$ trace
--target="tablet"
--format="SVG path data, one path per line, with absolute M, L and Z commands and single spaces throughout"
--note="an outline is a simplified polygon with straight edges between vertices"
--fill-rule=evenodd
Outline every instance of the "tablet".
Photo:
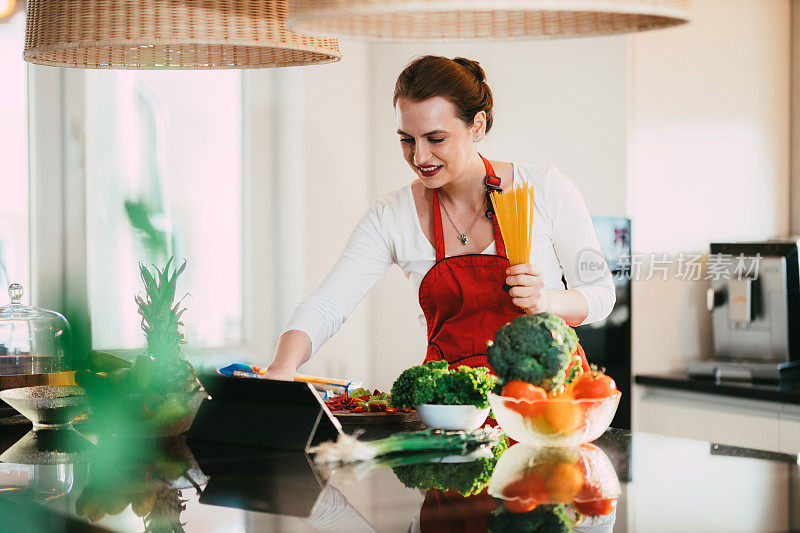
M 194 440 L 189 445 L 200 468 L 209 479 L 199 498 L 201 504 L 212 505 L 287 516 L 304 517 L 310 516 L 325 487 L 325 483 L 314 466 L 308 454 L 300 451 L 276 450 Z
M 206 374 L 198 377 L 212 399 L 204 401 L 192 426 L 187 435 L 188 439 L 280 449 L 304 451 L 310 447 L 325 441 L 336 440 L 342 431 L 341 424 L 332 415 L 310 383 L 241 377 L 228 377 L 215 374 Z

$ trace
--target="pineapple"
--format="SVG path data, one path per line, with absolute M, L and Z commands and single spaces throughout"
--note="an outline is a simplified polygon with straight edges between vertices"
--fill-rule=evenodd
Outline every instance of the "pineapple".
M 180 301 L 173 306 L 177 278 L 186 268 L 186 261 L 173 273 L 168 272 L 173 258 L 170 258 L 162 272 L 155 267 L 157 277 L 153 275 L 145 264 L 140 263 L 140 271 L 146 292 L 145 299 L 138 295 L 134 298 L 139 307 L 138 312 L 142 317 L 142 327 L 147 339 L 147 355 L 156 358 L 177 359 L 180 355 L 181 344 L 185 343 L 184 336 L 179 327 L 184 324 L 179 320 L 185 309 L 180 309 Z
M 186 509 L 186 500 L 182 499 L 180 491 L 176 489 L 164 487 L 157 491 L 155 501 L 152 509 L 144 519 L 145 529 L 145 533 L 183 533 L 185 524 L 180 521 L 180 513 Z
M 141 326 L 147 338 L 147 350 L 131 363 L 112 354 L 93 352 L 89 359 L 90 367 L 78 370 L 75 381 L 87 391 L 96 418 L 101 421 L 101 429 L 112 434 L 148 435 L 155 432 L 164 436 L 185 427 L 186 418 L 198 405 L 197 394 L 203 390 L 193 366 L 181 356 L 181 345 L 185 343 L 182 327 L 181 316 L 185 309 L 181 309 L 181 301 L 175 302 L 176 281 L 186 266 L 186 261 L 177 269 L 170 269 L 174 259 L 170 258 L 162 271 L 155 267 L 154 274 L 143 264 L 139 264 L 146 295 L 134 297 L 142 317 Z
M 142 317 L 141 325 L 147 340 L 147 348 L 145 354 L 139 356 L 133 365 L 132 371 L 134 378 L 140 389 L 164 394 L 172 392 L 189 392 L 198 388 L 199 384 L 194 370 L 190 363 L 181 357 L 181 345 L 186 342 L 180 329 L 184 325 L 180 320 L 185 308 L 181 308 L 181 300 L 175 303 L 176 280 L 186 268 L 186 261 L 178 268 L 170 273 L 170 267 L 174 258 L 170 258 L 162 271 L 155 267 L 155 274 L 151 273 L 145 264 L 140 264 L 140 271 L 146 293 L 144 298 L 138 295 L 134 298 L 139 307 L 138 312 Z

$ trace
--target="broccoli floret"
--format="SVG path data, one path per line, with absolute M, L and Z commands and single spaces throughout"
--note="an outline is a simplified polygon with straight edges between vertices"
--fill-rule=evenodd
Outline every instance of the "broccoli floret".
M 486 367 L 473 368 L 466 366 L 460 366 L 456 371 L 452 371 L 441 376 L 437 384 L 437 394 L 441 403 L 449 405 L 474 405 L 480 408 L 488 407 L 487 393 L 493 389 L 496 383 L 496 377 L 492 375 Z
M 397 408 L 406 408 L 411 409 L 418 405 L 430 403 L 435 403 L 437 395 L 437 383 L 442 376 L 448 373 L 448 365 L 446 361 L 433 361 L 406 369 L 397 379 L 392 386 L 391 395 L 392 405 Z
M 571 521 L 563 505 L 539 505 L 530 512 L 517 514 L 510 512 L 501 506 L 489 515 L 487 525 L 490 533 L 520 533 L 525 532 L 548 533 L 572 533 Z
M 488 407 L 487 393 L 493 389 L 496 383 L 496 377 L 485 367 L 473 368 L 461 365 L 457 370 L 449 371 L 447 361 L 435 361 L 412 367 L 404 371 L 393 384 L 391 393 L 392 403 L 396 408 L 413 408 L 418 405 L 427 404 L 460 405 L 474 405 L 480 408 Z
M 524 315 L 505 325 L 496 332 L 494 340 L 488 343 L 487 354 L 489 363 L 496 373 L 500 385 L 515 379 L 526 381 L 542 387 L 549 391 L 561 385 L 566 378 L 565 370 L 577 345 L 577 334 L 559 317 L 549 312 L 531 316 Z
M 453 490 L 464 496 L 470 496 L 481 492 L 489 483 L 495 464 L 491 459 L 481 458 L 471 462 L 461 463 L 429 463 L 406 465 L 393 467 L 394 472 L 397 477 L 406 487 L 427 490 L 433 488 L 445 491 Z
M 508 449 L 508 439 L 504 436 L 500 442 L 492 448 L 492 457 L 482 457 L 470 462 L 447 463 L 443 462 L 432 462 L 392 466 L 392 469 L 397 477 L 406 487 L 427 490 L 433 488 L 445 491 L 455 491 L 464 496 L 470 496 L 479 493 L 487 487 L 499 458 Z

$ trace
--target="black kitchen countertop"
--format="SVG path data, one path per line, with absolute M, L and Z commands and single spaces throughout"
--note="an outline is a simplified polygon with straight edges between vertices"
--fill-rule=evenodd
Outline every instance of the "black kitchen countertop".
M 487 531 L 521 531 L 525 520 L 552 509 L 544 504 L 530 513 L 512 513 L 488 493 L 499 480 L 502 467 L 511 480 L 537 470 L 553 484 L 553 469 L 512 464 L 511 456 L 525 448 L 517 444 L 486 468 L 454 467 L 454 462 L 427 464 L 425 474 L 416 475 L 421 488 L 410 483 L 414 468 L 393 466 L 317 467 L 306 453 L 189 441 L 180 437 L 160 441 L 123 439 L 105 442 L 70 429 L 51 434 L 32 433 L 30 424 L 14 423 L 0 426 L 0 530 L 21 531 L 111 530 L 116 531 L 179 531 L 178 525 L 188 532 L 240 531 L 325 532 Z M 615 473 L 622 490 L 613 513 L 585 519 L 575 532 L 774 531 L 800 530 L 800 476 L 796 457 L 636 432 L 611 429 L 595 442 L 613 467 L 603 483 L 613 483 Z M 462 483 L 482 474 L 484 483 L 493 475 L 487 489 L 466 498 L 455 492 L 426 487 L 426 483 Z M 550 457 L 567 457 L 572 452 L 561 450 L 546 452 Z
M 777 402 L 800 405 L 800 389 L 774 383 L 757 383 L 733 381 L 726 381 L 718 382 L 713 379 L 691 377 L 684 373 L 675 372 L 666 374 L 645 374 L 636 375 L 634 379 L 637 384 L 689 391 L 707 393 L 734 397 Z

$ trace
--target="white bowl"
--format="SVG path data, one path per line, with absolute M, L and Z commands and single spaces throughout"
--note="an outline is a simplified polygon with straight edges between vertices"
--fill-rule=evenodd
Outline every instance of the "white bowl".
M 453 431 L 465 430 L 464 431 L 477 429 L 483 426 L 490 411 L 490 407 L 483 408 L 479 408 L 473 405 L 447 405 L 426 404 L 414 406 L 418 413 L 423 424 L 429 428 L 439 429 Z

